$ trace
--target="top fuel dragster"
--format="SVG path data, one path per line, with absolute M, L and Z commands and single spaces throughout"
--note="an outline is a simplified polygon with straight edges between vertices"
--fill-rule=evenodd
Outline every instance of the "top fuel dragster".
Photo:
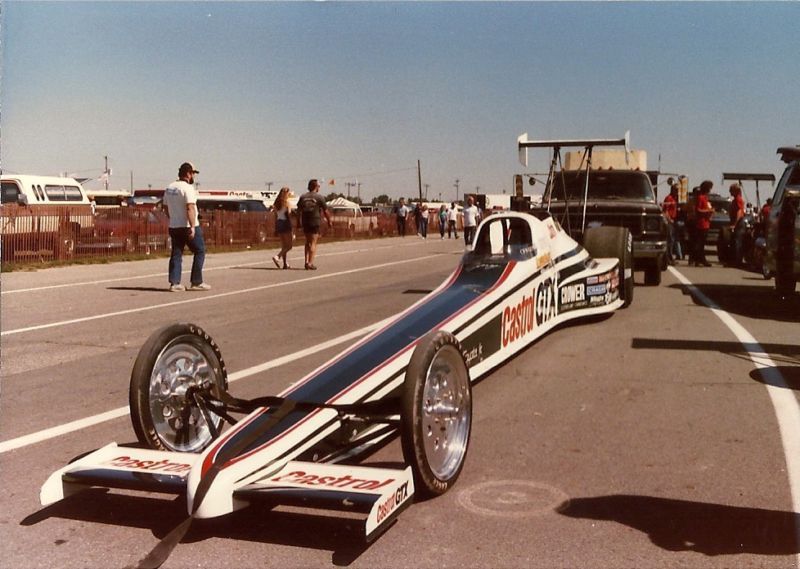
M 248 400 L 237 399 L 228 392 L 226 370 L 219 347 L 198 325 L 174 324 L 156 331 L 141 348 L 131 375 L 130 405 L 133 427 L 144 448 L 121 447 L 113 443 L 81 457 L 51 475 L 41 489 L 41 504 L 50 504 L 83 489 L 96 486 L 186 495 L 189 517 L 209 518 L 223 515 L 256 501 L 363 513 L 366 540 L 373 540 L 418 495 L 428 497 L 443 494 L 454 484 L 464 466 L 472 425 L 471 384 L 555 327 L 572 319 L 609 313 L 632 302 L 632 240 L 626 228 L 602 227 L 588 229 L 580 246 L 550 217 L 518 212 L 505 212 L 488 216 L 478 228 L 474 242 L 449 277 L 436 290 L 278 395 Z M 352 460 L 399 433 L 406 467 L 394 469 L 352 465 Z M 179 536 L 160 553 L 155 552 L 143 567 L 159 567 Z

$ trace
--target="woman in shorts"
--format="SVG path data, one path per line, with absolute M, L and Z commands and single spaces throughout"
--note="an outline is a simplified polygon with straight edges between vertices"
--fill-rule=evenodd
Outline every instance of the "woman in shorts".
M 292 249 L 294 236 L 292 230 L 291 216 L 292 210 L 289 201 L 290 188 L 283 187 L 276 198 L 273 207 L 276 214 L 276 232 L 280 239 L 281 243 L 281 251 L 272 258 L 277 268 L 290 269 L 287 259 L 288 252 Z

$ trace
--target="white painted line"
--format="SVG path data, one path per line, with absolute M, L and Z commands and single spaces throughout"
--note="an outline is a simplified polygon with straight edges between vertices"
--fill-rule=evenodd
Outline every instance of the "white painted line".
M 4 295 L 31 292 L 79 286 L 86 286 L 160 277 L 166 278 L 167 275 L 165 271 L 160 272 L 140 275 L 131 275 L 123 277 L 61 284 L 0 291 L 0 295 Z M 335 252 L 323 253 L 318 253 L 316 257 L 332 257 L 360 253 L 388 248 L 394 249 L 398 247 L 410 245 L 388 245 Z M 271 258 L 268 258 L 254 262 L 242 263 L 212 267 L 204 267 L 204 272 L 208 272 L 259 265 L 265 264 L 271 266 Z M 298 255 L 291 257 L 296 261 L 302 258 Z M 181 273 L 188 274 L 192 271 L 188 268 Z
M 37 443 L 121 417 L 129 415 L 129 407 L 125 406 L 105 412 L 5 441 L 0 442 L 0 454 Z M 229 383 L 278 367 L 365 335 L 385 325 L 392 317 L 386 319 L 306 349 L 229 374 L 228 379 Z
M 785 457 L 794 513 L 800 513 L 800 407 L 793 391 L 788 385 L 774 362 L 750 333 L 730 315 L 704 294 L 681 273 L 673 267 L 669 267 L 670 272 L 685 286 L 689 289 L 689 292 L 704 304 L 727 326 L 740 342 L 761 375 L 771 400 L 778 423 Z M 800 527 L 795 526 L 796 543 L 800 544 Z M 800 567 L 800 552 L 795 563 Z
M 15 329 L 2 331 L 0 336 L 6 336 L 96 320 L 161 309 L 168 307 L 220 298 L 286 286 L 291 286 L 304 283 L 387 267 L 393 267 L 404 264 L 425 260 L 444 255 L 444 253 L 438 253 L 410 259 L 390 261 L 386 263 L 332 273 L 327 273 L 310 277 L 270 284 L 244 289 L 215 294 L 185 292 L 181 295 L 194 295 L 193 298 L 177 301 L 107 313 Z

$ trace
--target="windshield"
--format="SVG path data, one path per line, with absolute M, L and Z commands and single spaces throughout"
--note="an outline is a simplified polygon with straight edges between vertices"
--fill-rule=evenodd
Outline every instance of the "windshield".
M 589 175 L 589 188 L 588 195 L 590 199 L 630 200 L 655 202 L 655 197 L 651 185 L 646 175 L 642 173 L 627 171 L 591 171 Z M 564 201 L 564 188 L 566 188 L 566 196 L 568 200 L 582 200 L 585 189 L 586 171 L 564 171 L 556 174 L 553 181 L 552 196 L 552 201 Z

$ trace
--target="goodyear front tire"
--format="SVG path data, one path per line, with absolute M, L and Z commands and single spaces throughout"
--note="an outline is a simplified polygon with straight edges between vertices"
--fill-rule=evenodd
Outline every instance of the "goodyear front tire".
M 591 228 L 585 234 L 583 245 L 593 258 L 617 258 L 619 262 L 619 273 L 620 291 L 623 302 L 622 308 L 629 307 L 633 300 L 634 290 L 633 265 L 633 236 L 627 228 L 610 226 Z
M 468 448 L 471 429 L 471 388 L 468 371 L 458 340 L 448 332 L 439 331 L 430 333 L 421 339 L 414 351 L 406 373 L 402 401 L 401 424 L 401 441 L 405 460 L 412 468 L 416 492 L 422 497 L 430 497 L 443 494 L 455 483 L 463 468 Z
M 152 449 L 182 452 L 200 452 L 212 442 L 222 425 L 223 419 L 199 408 L 191 394 L 196 389 L 227 390 L 227 378 L 225 366 L 220 350 L 211 337 L 198 326 L 188 323 L 169 325 L 154 332 L 140 349 L 131 374 L 129 397 L 130 411 L 133 427 L 139 441 Z

